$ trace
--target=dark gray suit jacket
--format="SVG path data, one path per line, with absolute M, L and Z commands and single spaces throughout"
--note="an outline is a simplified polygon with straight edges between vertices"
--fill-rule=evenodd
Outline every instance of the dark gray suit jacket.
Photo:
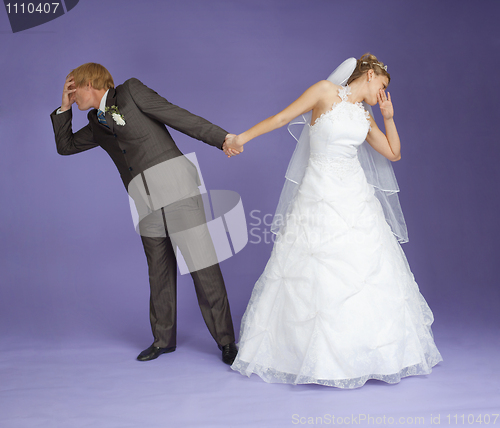
M 165 126 L 169 126 L 194 138 L 221 149 L 227 132 L 206 120 L 172 104 L 136 79 L 131 78 L 115 89 L 110 89 L 107 98 L 106 107 L 117 106 L 126 123 L 123 127 L 115 123 L 110 113 L 106 112 L 106 120 L 109 128 L 99 123 L 96 108 L 88 112 L 89 124 L 73 134 L 71 125 L 72 115 L 71 109 L 60 114 L 56 114 L 57 109 L 51 114 L 58 154 L 70 155 L 100 146 L 108 153 L 117 167 L 126 188 L 134 177 L 151 167 L 182 155 Z M 199 180 L 195 166 L 190 164 L 185 177 L 178 177 L 179 180 L 195 180 L 199 185 Z

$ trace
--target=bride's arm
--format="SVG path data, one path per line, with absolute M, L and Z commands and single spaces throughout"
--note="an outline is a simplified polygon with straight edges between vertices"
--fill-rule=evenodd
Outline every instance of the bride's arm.
M 397 161 L 401 159 L 401 148 L 400 141 L 394 120 L 394 112 L 391 100 L 390 93 L 386 96 L 384 91 L 382 89 L 378 95 L 378 99 L 385 126 L 386 134 L 383 133 L 378 127 L 374 119 L 370 115 L 371 129 L 367 136 L 366 141 L 378 152 L 391 161 Z
M 315 108 L 321 101 L 324 94 L 327 90 L 331 89 L 332 83 L 324 80 L 311 86 L 297 99 L 282 111 L 260 122 L 241 134 L 235 136 L 230 139 L 226 139 L 225 152 L 228 156 L 236 155 L 243 151 L 243 145 L 254 138 L 283 126 L 296 117 Z

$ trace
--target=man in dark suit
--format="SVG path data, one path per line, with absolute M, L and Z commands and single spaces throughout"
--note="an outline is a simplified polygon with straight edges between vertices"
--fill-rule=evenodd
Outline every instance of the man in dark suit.
M 147 193 L 146 214 L 141 213 L 140 233 L 148 264 L 151 293 L 150 302 L 150 318 L 154 340 L 153 344 L 137 356 L 138 361 L 148 361 L 176 349 L 176 278 L 177 270 L 174 247 L 178 245 L 188 263 L 195 287 L 200 308 L 207 326 L 222 352 L 222 360 L 231 365 L 237 353 L 228 300 L 222 275 L 218 263 L 211 257 L 198 263 L 190 248 L 210 248 L 212 243 L 198 244 L 199 235 L 187 243 L 181 240 L 172 245 L 171 236 L 202 228 L 201 235 L 206 235 L 204 209 L 198 190 L 199 178 L 195 167 L 185 159 L 167 130 L 166 125 L 222 150 L 226 139 L 230 139 L 234 136 L 206 120 L 172 104 L 133 77 L 115 88 L 111 75 L 101 64 L 87 63 L 70 72 L 64 85 L 61 107 L 51 114 L 58 154 L 64 155 L 74 154 L 99 146 L 107 152 L 114 162 L 129 193 L 138 201 L 137 183 L 141 183 L 143 193 Z M 71 107 L 74 102 L 81 111 L 89 110 L 87 125 L 75 133 L 71 130 L 72 113 Z M 213 250 L 198 251 L 204 254 L 215 254 Z M 157 204 L 153 208 L 153 198 Z

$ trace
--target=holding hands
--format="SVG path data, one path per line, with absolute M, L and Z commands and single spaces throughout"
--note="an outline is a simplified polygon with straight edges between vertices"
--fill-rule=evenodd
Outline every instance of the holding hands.
M 228 134 L 225 139 L 222 148 L 224 152 L 228 158 L 239 154 L 243 152 L 243 144 L 241 136 L 233 134 Z

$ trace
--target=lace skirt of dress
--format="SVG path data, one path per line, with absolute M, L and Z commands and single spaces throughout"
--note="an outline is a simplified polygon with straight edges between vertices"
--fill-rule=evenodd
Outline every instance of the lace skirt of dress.
M 376 379 L 396 384 L 404 376 L 427 374 L 442 358 L 434 343 L 431 328 L 433 315 L 419 290 L 400 246 L 386 222 L 381 207 L 365 177 L 357 158 L 333 158 L 312 154 L 304 178 L 264 271 L 256 284 L 242 321 L 238 355 L 231 368 L 247 376 L 254 373 L 269 383 L 312 383 L 343 388 L 359 388 L 369 379 Z

